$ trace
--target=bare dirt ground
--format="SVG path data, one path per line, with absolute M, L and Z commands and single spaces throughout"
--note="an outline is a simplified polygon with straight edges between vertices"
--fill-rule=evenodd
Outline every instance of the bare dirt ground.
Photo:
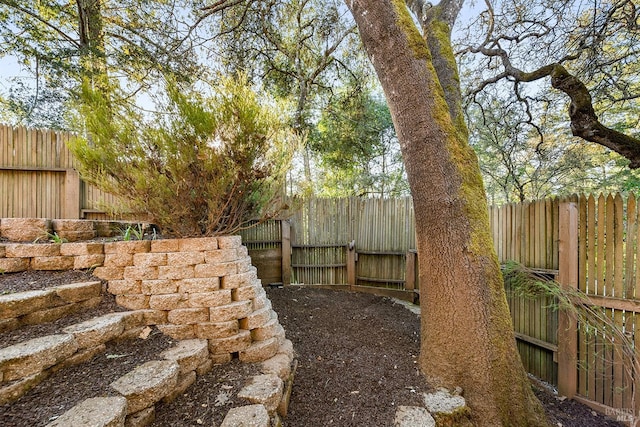
M 371 295 L 292 286 L 268 291 L 274 307 L 296 350 L 298 363 L 288 416 L 285 420 L 286 427 L 343 426 L 392 426 L 397 405 L 421 405 L 421 393 L 431 390 L 417 369 L 419 345 L 419 317 L 390 299 Z M 155 330 L 147 338 L 110 343 L 104 353 L 97 355 L 89 362 L 58 371 L 12 405 L 0 406 L 0 426 L 43 426 L 85 398 L 111 394 L 108 384 L 140 364 L 153 359 L 164 349 L 176 343 Z M 209 374 L 199 377 L 196 384 L 172 402 L 158 405 L 154 426 L 218 426 L 231 406 L 247 404 L 235 395 L 250 376 L 258 373 L 259 366 L 234 362 L 216 367 Z M 565 427 L 614 426 L 620 425 L 573 401 L 560 401 L 547 390 L 538 390 L 537 394 L 545 406 L 552 425 Z M 90 272 L 26 272 L 0 275 L 0 294 L 47 287 L 91 278 Z M 119 309 L 108 295 L 99 307 L 69 318 L 0 335 L 0 348 L 30 338 L 60 331 L 60 327 Z

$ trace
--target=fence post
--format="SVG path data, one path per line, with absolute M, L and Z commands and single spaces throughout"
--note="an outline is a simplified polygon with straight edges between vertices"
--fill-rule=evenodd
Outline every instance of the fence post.
M 415 264 L 416 256 L 416 252 L 412 251 L 408 251 L 406 254 L 405 282 L 405 290 L 409 290 L 413 291 L 415 288 L 415 277 L 416 271 L 415 273 L 416 262 Z
M 347 244 L 347 281 L 352 291 L 356 283 L 356 255 L 355 240 Z
M 558 351 L 557 357 L 558 363 L 558 394 L 571 398 L 577 393 L 577 320 L 575 314 L 569 309 L 560 309 L 558 313 L 558 329 L 557 333 Z M 567 289 L 578 289 L 578 208 L 576 202 L 560 203 L 559 208 L 559 269 L 558 280 L 561 286 Z
M 62 214 L 63 218 L 72 219 L 80 219 L 80 180 L 79 173 L 73 169 L 67 169 L 65 174 L 64 197 L 64 204 L 62 207 Z
M 281 265 L 282 271 L 282 279 L 283 285 L 289 285 L 291 282 L 291 258 L 292 254 L 291 241 L 291 228 L 290 223 L 286 220 L 281 220 L 281 247 L 282 261 Z

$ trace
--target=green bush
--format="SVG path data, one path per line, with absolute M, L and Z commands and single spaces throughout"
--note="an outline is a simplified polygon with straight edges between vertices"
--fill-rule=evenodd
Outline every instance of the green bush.
M 226 78 L 214 87 L 210 96 L 204 97 L 194 91 L 171 82 L 167 84 L 167 102 L 161 112 L 150 117 L 144 117 L 133 108 L 122 105 L 113 106 L 106 95 L 84 87 L 80 111 L 86 137 L 71 141 L 70 148 L 79 161 L 83 178 L 103 190 L 119 197 L 123 205 L 111 208 L 145 216 L 160 227 L 164 235 L 183 237 L 226 234 L 236 231 L 252 220 L 273 217 L 282 206 L 283 181 L 294 150 L 294 137 L 274 103 L 262 103 L 241 75 L 237 78 Z

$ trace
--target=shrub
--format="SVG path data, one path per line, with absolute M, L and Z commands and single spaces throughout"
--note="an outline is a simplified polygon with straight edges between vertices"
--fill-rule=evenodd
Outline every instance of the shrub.
M 184 88 L 173 82 L 167 84 L 167 102 L 161 112 L 146 118 L 133 108 L 122 105 L 112 106 L 107 95 L 93 91 L 87 85 L 83 89 L 80 111 L 86 137 L 72 140 L 69 147 L 79 161 L 82 178 L 103 190 L 119 197 L 122 203 L 112 210 L 134 212 L 157 224 L 165 235 L 183 237 L 232 233 L 246 225 L 249 220 L 273 217 L 281 207 L 284 178 L 294 150 L 293 135 L 274 105 L 262 103 L 241 75 L 237 78 L 225 78 L 214 87 L 210 96 L 204 97 L 189 88 Z

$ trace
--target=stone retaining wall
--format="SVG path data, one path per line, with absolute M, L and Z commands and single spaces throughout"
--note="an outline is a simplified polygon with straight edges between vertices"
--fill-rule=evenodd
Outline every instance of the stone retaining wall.
M 0 238 L 15 242 L 22 242 L 47 241 L 54 233 L 59 238 L 69 242 L 88 240 L 98 237 L 112 237 L 123 234 L 127 227 L 135 227 L 140 226 L 142 231 L 149 230 L 150 224 L 126 221 L 92 220 L 54 219 L 38 218 L 0 218 Z
M 166 323 L 158 326 L 160 330 L 176 339 L 207 339 L 213 360 L 218 363 L 229 361 L 235 353 L 243 361 L 250 362 L 261 361 L 273 356 L 284 339 L 284 330 L 279 323 L 248 255 L 246 247 L 242 246 L 240 236 L 104 243 L 104 266 L 96 268 L 94 275 L 108 281 L 108 291 L 116 295 L 117 304 L 130 309 L 152 309 L 167 317 Z
M 111 385 L 121 395 L 108 417 L 116 417 L 115 425 L 145 425 L 153 418 L 155 403 L 160 400 L 171 400 L 192 384 L 196 375 L 206 372 L 212 365 L 227 362 L 236 357 L 245 362 L 263 362 L 263 375 L 242 390 L 243 395 L 274 420 L 286 414 L 293 378 L 293 349 L 275 313 L 239 236 L 106 242 L 37 243 L 0 243 L 0 273 L 39 270 L 94 269 L 94 275 L 107 282 L 106 289 L 116 296 L 116 303 L 133 311 L 111 314 L 65 328 L 61 334 L 38 338 L 0 350 L 0 403 L 10 403 L 52 373 L 64 367 L 85 361 L 104 350 L 107 340 L 135 337 L 152 324 L 175 339 L 188 341 L 163 355 L 165 360 L 143 365 Z M 6 296 L 7 307 L 0 305 L 0 328 L 19 325 L 29 316 L 37 317 L 26 308 L 30 306 L 46 317 L 63 311 L 62 301 L 77 305 L 87 304 L 99 296 L 81 300 L 71 296 L 76 291 L 88 295 L 70 286 Z M 0 218 L 0 238 L 33 242 L 32 236 L 53 232 L 66 239 L 63 229 L 73 230 L 68 241 L 81 237 L 77 227 L 90 229 L 87 225 L 66 223 L 54 227 L 46 220 L 9 221 Z M 50 425 L 72 426 L 89 411 L 104 412 L 105 402 L 89 399 Z M 144 392 L 136 392 L 150 372 L 160 368 L 167 373 L 167 383 L 149 385 Z M 246 420 L 247 415 L 240 410 L 226 421 L 236 426 L 233 416 Z M 183 345 L 196 347 L 197 357 L 183 357 L 189 352 Z M 93 224 L 95 235 L 99 235 L 97 221 L 84 221 Z M 102 288 L 100 282 L 94 282 L 91 293 Z M 137 401 L 139 395 L 144 395 L 146 400 Z M 261 425 L 272 425 L 267 418 Z M 185 366 L 183 360 L 192 360 Z
M 61 270 L 95 268 L 94 275 L 108 282 L 108 291 L 115 295 L 117 304 L 132 310 L 153 310 L 158 321 L 158 329 L 176 339 L 208 339 L 211 356 L 215 363 L 230 361 L 234 355 L 247 362 L 261 361 L 272 357 L 285 339 L 285 333 L 257 276 L 257 272 L 239 236 L 227 236 L 184 239 L 170 239 L 134 241 L 31 244 L 14 243 L 0 244 L 0 269 L 8 273 L 27 270 Z
M 47 289 L 0 295 L 0 333 L 16 329 L 24 325 L 30 325 L 53 321 L 70 314 L 86 309 L 95 307 L 102 301 L 102 285 L 100 281 L 68 284 Z

